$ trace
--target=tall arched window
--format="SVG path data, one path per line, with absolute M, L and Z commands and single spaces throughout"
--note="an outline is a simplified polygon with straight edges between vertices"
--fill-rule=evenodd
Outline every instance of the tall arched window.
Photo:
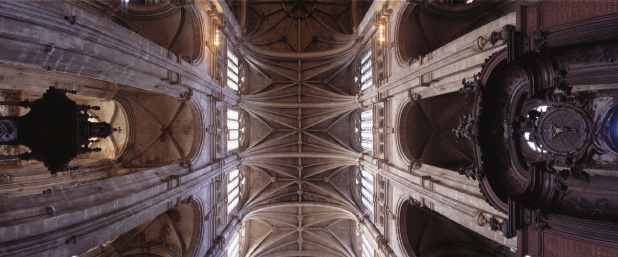
M 366 233 L 362 233 L 361 236 L 362 240 L 362 257 L 374 257 L 374 250 L 369 240 L 365 234 Z
M 369 151 L 373 151 L 373 135 L 372 131 L 373 127 L 373 113 L 372 109 L 368 109 L 363 111 L 362 111 L 360 116 L 361 122 L 360 121 L 361 137 L 361 144 L 362 148 Z
M 227 52 L 227 81 L 226 86 L 236 91 L 238 91 L 240 83 L 241 75 L 240 77 L 239 61 L 236 55 L 234 54 L 228 49 Z
M 235 169 L 228 174 L 227 191 L 227 213 L 229 214 L 235 209 L 238 204 L 240 196 L 240 181 L 239 170 Z
M 239 112 L 234 110 L 227 110 L 227 130 L 228 128 L 227 137 L 227 150 L 229 151 L 238 148 L 239 144 L 240 124 Z
M 372 52 L 370 48 L 363 56 L 361 59 L 360 66 L 360 90 L 364 90 L 368 89 L 373 86 L 372 65 L 371 58 Z
M 374 177 L 372 173 L 365 171 L 367 170 L 361 170 L 361 192 L 362 204 L 371 212 L 369 213 L 374 213 Z
M 234 235 L 228 246 L 227 253 L 226 257 L 239 257 L 240 255 L 240 228 Z

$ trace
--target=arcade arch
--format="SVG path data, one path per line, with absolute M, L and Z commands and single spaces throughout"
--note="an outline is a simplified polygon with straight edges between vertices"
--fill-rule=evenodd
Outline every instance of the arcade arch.
M 427 257 L 461 257 L 468 256 L 472 257 L 487 256 L 514 256 L 514 253 L 510 252 L 508 248 L 492 241 L 448 219 L 437 213 L 419 206 L 407 199 L 400 208 L 399 216 L 399 234 L 404 250 L 408 256 Z
M 417 165 L 426 164 L 455 171 L 462 167 L 467 167 L 472 163 L 473 159 L 472 147 L 469 142 L 459 140 L 452 130 L 457 128 L 460 122 L 460 117 L 468 113 L 472 110 L 473 104 L 469 102 L 458 92 L 454 92 L 416 101 L 409 102 L 403 109 L 399 121 L 399 135 L 400 145 L 405 156 Z

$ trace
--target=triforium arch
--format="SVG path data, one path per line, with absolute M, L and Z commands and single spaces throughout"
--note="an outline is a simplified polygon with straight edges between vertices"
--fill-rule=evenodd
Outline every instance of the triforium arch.
M 205 214 L 201 200 L 190 197 L 184 200 L 174 207 L 146 222 L 98 247 L 92 249 L 80 256 L 88 257 L 121 256 L 144 256 L 171 257 L 188 257 L 199 256 L 200 249 L 205 231 L 204 230 Z
M 120 90 L 116 97 L 120 101 L 130 109 L 132 114 L 129 122 L 133 127 L 129 136 L 126 152 L 119 160 L 125 167 L 155 167 L 173 163 L 191 161 L 199 152 L 203 134 L 202 128 L 203 120 L 200 109 L 191 100 L 150 93 L 135 89 Z
M 174 0 L 150 1 L 131 0 L 124 2 L 110 18 L 114 22 L 146 38 L 178 56 L 182 59 L 190 63 L 199 63 L 205 50 L 202 25 L 203 21 L 193 4 L 189 4 Z
M 424 99 L 415 98 L 404 105 L 399 116 L 398 144 L 405 157 L 417 168 L 425 164 L 456 171 L 461 167 L 468 167 L 473 161 L 472 145 L 453 132 L 459 124 L 460 117 L 473 109 L 473 104 L 457 92 L 453 92 Z
M 514 256 L 510 249 L 478 234 L 464 227 L 433 211 L 421 206 L 419 201 L 411 199 L 405 201 L 399 206 L 398 219 L 399 226 L 397 230 L 399 234 L 398 238 L 407 255 L 420 257 L 459 256 Z
M 465 1 L 430 1 L 423 0 L 419 1 L 408 1 L 398 20 L 396 34 L 398 58 L 405 63 L 411 64 L 418 61 L 425 56 L 437 49 L 475 29 L 490 22 L 492 20 L 514 10 L 515 6 L 512 2 L 480 1 L 473 1 L 469 3 Z

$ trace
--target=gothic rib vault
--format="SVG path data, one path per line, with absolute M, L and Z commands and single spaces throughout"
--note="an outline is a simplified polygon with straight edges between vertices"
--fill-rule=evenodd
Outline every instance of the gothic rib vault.
M 254 21 L 246 24 L 245 42 L 239 50 L 247 61 L 252 72 L 239 106 L 251 117 L 249 131 L 250 139 L 245 150 L 240 153 L 239 157 L 246 171 L 249 189 L 244 212 L 251 213 L 245 217 L 245 225 L 248 251 L 245 256 L 351 256 L 357 252 L 356 235 L 356 218 L 361 211 L 356 206 L 352 190 L 360 154 L 353 146 L 353 113 L 361 107 L 352 87 L 351 62 L 361 49 L 354 42 L 353 25 L 363 14 L 353 2 L 319 2 L 291 1 L 283 3 L 259 2 L 249 2 L 246 16 L 236 17 L 242 21 Z M 359 1 L 360 9 L 365 9 L 367 4 Z

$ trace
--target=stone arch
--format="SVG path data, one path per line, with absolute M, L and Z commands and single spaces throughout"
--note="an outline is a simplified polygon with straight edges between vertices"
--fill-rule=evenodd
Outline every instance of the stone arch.
M 197 154 L 201 151 L 203 134 L 203 116 L 195 103 L 186 99 L 157 94 L 147 93 L 137 89 L 129 89 L 120 92 L 117 96 L 133 113 L 130 122 L 138 133 L 132 133 L 125 154 L 118 159 L 124 167 L 156 167 L 177 162 L 191 162 Z
M 453 170 L 469 166 L 473 161 L 472 147 L 469 142 L 462 141 L 458 141 L 457 137 L 452 132 L 459 124 L 459 118 L 472 111 L 473 104 L 469 102 L 459 92 L 453 92 L 424 99 L 420 99 L 411 101 L 405 104 L 400 111 L 398 128 L 399 142 L 403 155 L 414 165 L 426 164 L 442 168 Z
M 190 257 L 194 257 L 198 256 L 202 245 L 202 241 L 205 237 L 204 224 L 206 221 L 206 212 L 204 207 L 204 203 L 201 198 L 197 197 L 190 197 L 193 198 L 191 202 L 193 206 L 194 223 L 193 224 L 193 231 L 190 243 L 184 256 Z
M 399 54 L 399 60 L 410 64 L 417 61 L 420 57 L 424 56 L 471 31 L 489 22 L 491 18 L 488 12 L 498 7 L 497 4 L 490 1 L 475 1 L 469 4 L 464 1 L 432 1 L 429 3 L 408 3 L 402 11 L 396 26 L 397 32 L 395 33 L 397 45 L 396 50 Z
M 121 8 L 117 10 L 112 18 L 113 21 L 143 36 L 151 41 L 175 54 L 180 58 L 191 63 L 196 63 L 200 62 L 204 52 L 203 41 L 203 35 L 202 24 L 200 16 L 192 5 L 181 4 L 174 0 L 148 1 L 131 0 Z
M 399 213 L 398 228 L 399 236 L 403 250 L 409 256 L 425 256 L 429 257 L 448 256 L 514 256 L 514 253 L 510 252 L 508 248 L 492 241 L 456 223 L 437 213 L 423 207 L 409 200 L 404 200 L 399 208 Z
M 203 227 L 205 214 L 202 201 L 200 199 L 189 197 L 174 207 L 112 240 L 79 256 L 106 256 L 112 252 L 120 256 L 132 257 L 135 256 L 147 256 L 168 257 L 195 256 L 199 253 L 204 235 Z

